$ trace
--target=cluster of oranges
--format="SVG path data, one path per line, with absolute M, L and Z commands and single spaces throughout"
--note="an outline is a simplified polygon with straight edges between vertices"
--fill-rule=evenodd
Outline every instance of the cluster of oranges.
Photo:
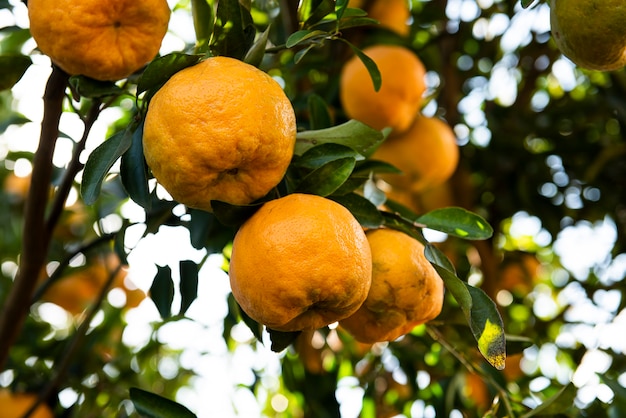
M 438 316 L 443 304 L 443 282 L 425 257 L 423 244 L 405 233 L 389 229 L 364 230 L 348 209 L 322 196 L 294 193 L 265 203 L 239 229 L 234 239 L 229 274 L 233 294 L 244 311 L 253 319 L 276 331 L 314 330 L 337 322 L 361 342 L 390 341 L 410 331 L 414 326 Z M 278 82 L 260 69 L 230 57 L 210 57 L 173 75 L 152 97 L 146 114 L 143 135 L 143 153 L 153 175 L 174 199 L 192 208 L 212 211 L 212 201 L 218 200 L 236 205 L 247 205 L 267 195 L 283 179 L 293 156 L 297 132 L 294 108 Z M 383 79 L 380 91 L 367 90 L 369 74 L 356 59 L 347 63 L 341 79 L 341 99 L 346 114 L 377 129 L 392 128 L 392 135 L 379 149 L 375 158 L 387 160 L 405 172 L 403 176 L 384 178 L 391 184 L 418 191 L 443 182 L 451 173 L 458 158 L 454 136 L 444 129 L 444 122 L 419 115 L 424 93 L 424 66 L 413 52 L 400 46 L 380 45 L 363 50 L 377 63 Z M 81 3 L 90 8 L 89 13 L 63 4 L 33 0 L 28 2 L 32 33 L 40 49 L 68 74 L 80 74 L 100 80 L 116 80 L 130 75 L 156 55 L 170 19 L 165 0 L 149 0 L 112 11 L 94 1 Z M 370 12 L 382 25 L 404 37 L 408 32 L 409 10 L 405 0 L 367 4 Z M 73 20 L 74 13 L 99 19 L 98 35 L 87 36 L 91 23 Z M 67 31 L 86 33 L 77 44 Z M 50 20 L 66 22 L 57 26 L 49 24 Z M 97 47 L 80 42 L 98 41 Z

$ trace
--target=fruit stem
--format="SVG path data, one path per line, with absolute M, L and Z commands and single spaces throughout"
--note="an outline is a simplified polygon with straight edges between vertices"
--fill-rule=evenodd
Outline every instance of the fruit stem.
M 0 371 L 4 370 L 10 348 L 17 338 L 28 313 L 30 305 L 29 301 L 34 290 L 40 272 L 45 262 L 49 244 L 50 234 L 45 224 L 45 214 L 51 182 L 53 165 L 52 159 L 59 131 L 59 122 L 61 115 L 65 89 L 68 79 L 68 75 L 54 65 L 52 72 L 48 80 L 43 98 L 44 102 L 44 111 L 38 148 L 34 156 L 31 184 L 25 204 L 22 243 L 18 272 L 0 314 Z

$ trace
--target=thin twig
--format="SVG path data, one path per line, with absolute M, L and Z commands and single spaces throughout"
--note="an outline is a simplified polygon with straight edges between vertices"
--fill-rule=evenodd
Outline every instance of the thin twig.
M 39 405 L 48 399 L 54 390 L 61 382 L 65 377 L 78 349 L 82 344 L 92 321 L 101 306 L 103 301 L 112 285 L 115 278 L 123 266 L 120 261 L 115 269 L 111 271 L 106 282 L 100 290 L 97 298 L 87 311 L 80 325 L 69 342 L 67 349 L 62 351 L 62 356 L 55 368 L 55 373 L 43 389 L 39 392 L 37 400 L 24 415 L 22 418 L 28 418 L 36 409 Z
M 54 200 L 51 207 L 46 224 L 47 231 L 51 234 L 57 223 L 63 211 L 64 206 L 72 186 L 77 173 L 79 172 L 83 165 L 80 161 L 80 155 L 85 148 L 86 142 L 90 132 L 101 111 L 99 99 L 94 101 L 84 120 L 84 131 L 82 136 L 75 148 L 71 159 L 64 174 L 63 179 L 55 194 Z
M 25 205 L 21 252 L 18 272 L 0 314 L 0 372 L 5 367 L 9 354 L 9 349 L 17 338 L 28 313 L 30 299 L 35 288 L 38 277 L 45 262 L 48 251 L 50 235 L 45 224 L 45 214 L 52 175 L 52 159 L 58 135 L 59 121 L 61 116 L 65 88 L 67 84 L 68 74 L 54 66 L 52 72 L 48 80 L 43 98 L 44 102 L 44 111 L 38 148 L 34 157 L 31 184 Z

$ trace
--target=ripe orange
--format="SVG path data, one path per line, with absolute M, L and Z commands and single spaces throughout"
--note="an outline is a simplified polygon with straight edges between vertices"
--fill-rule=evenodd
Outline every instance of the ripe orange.
M 211 200 L 219 200 L 238 205 L 247 204 L 264 196 L 280 182 L 292 158 L 296 135 L 295 111 L 279 84 L 266 73 L 242 61 L 225 57 L 214 57 L 178 72 L 155 94 L 150 103 L 145 122 L 143 142 L 145 158 L 158 182 L 178 201 L 190 207 L 211 211 Z
M 376 0 L 371 6 L 369 10 L 369 16 L 379 21 L 381 26 L 389 29 L 397 33 L 402 36 L 408 36 L 410 29 L 409 21 L 410 17 L 410 12 L 409 5 L 407 0 Z
M 362 228 L 350 212 L 344 207 L 334 201 L 315 195 L 292 194 L 266 203 L 238 230 L 233 243 L 229 274 L 233 295 L 243 310 L 253 319 L 271 329 L 282 331 L 314 330 L 335 322 L 354 313 L 365 300 L 370 286 L 372 269 L 370 248 Z
M 459 159 L 459 150 L 455 135 L 450 126 L 440 119 L 418 115 L 407 132 L 390 137 L 375 151 L 372 158 L 388 162 L 401 170 L 403 174 L 385 174 L 380 177 L 393 186 L 398 188 L 419 192 L 440 185 L 450 178 L 456 169 Z
M 410 14 L 409 2 L 406 0 L 373 0 L 368 3 L 367 11 L 368 16 L 379 21 L 380 26 L 386 28 L 395 32 L 402 36 L 408 35 L 410 30 L 409 20 Z M 349 7 L 362 8 L 367 4 L 362 0 L 349 0 Z
M 367 232 L 367 238 L 371 248 L 373 268 L 371 287 L 367 298 L 359 310 L 351 316 L 340 321 L 340 325 L 362 343 L 371 343 L 385 341 L 392 341 L 409 332 L 416 326 L 435 318 L 442 311 L 444 292 L 443 281 L 424 255 L 424 246 L 417 240 L 401 232 L 390 229 L 376 229 Z
M 111 1 L 89 0 L 74 1 L 70 0 L 29 0 L 28 5 L 31 33 L 41 51 L 47 55 L 62 69 L 72 75 L 83 75 L 100 80 L 116 80 L 127 77 L 156 56 L 168 27 L 170 10 L 166 0 L 144 0 L 140 1 L 124 0 Z
M 340 98 L 344 111 L 349 118 L 355 119 L 378 130 L 388 127 L 392 128 L 394 133 L 401 133 L 408 129 L 421 107 L 425 90 L 425 66 L 413 52 L 405 47 L 394 45 L 376 45 L 363 49 L 363 52 L 376 63 L 381 74 L 382 82 L 380 90 L 375 92 L 368 70 L 358 57 L 354 56 L 345 65 L 341 72 L 340 85 Z
M 22 418 L 25 414 L 37 400 L 37 395 L 32 393 L 23 393 L 11 392 L 6 389 L 0 389 L 0 418 Z M 34 418 L 53 418 L 54 416 L 52 412 L 47 405 L 41 403 L 29 417 Z
M 94 302 L 100 291 L 119 262 L 119 258 L 115 254 L 111 253 L 106 256 L 100 256 L 94 259 L 85 267 L 60 278 L 51 285 L 42 296 L 42 300 L 53 303 L 63 308 L 73 315 L 79 315 Z M 136 307 L 145 297 L 145 292 L 126 283 L 127 269 L 121 269 L 113 279 L 112 288 L 120 288 L 125 292 L 127 299 L 126 308 Z

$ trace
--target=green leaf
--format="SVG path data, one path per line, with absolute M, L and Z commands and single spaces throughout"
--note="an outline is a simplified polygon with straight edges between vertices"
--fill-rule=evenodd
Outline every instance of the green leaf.
M 493 233 L 493 229 L 483 218 L 478 215 L 459 207 L 449 207 L 447 208 L 436 209 L 418 217 L 416 221 L 431 229 L 444 232 L 450 235 L 470 240 L 478 240 L 490 238 Z
M 196 209 L 189 209 L 188 212 L 191 218 L 188 227 L 190 234 L 190 242 L 195 249 L 200 249 L 204 248 L 211 227 L 215 219 L 215 215 L 207 211 Z
M 275 352 L 281 352 L 294 342 L 301 333 L 301 331 L 290 332 L 286 332 L 278 331 L 267 328 L 270 337 L 271 343 L 271 350 Z
M 31 37 L 30 30 L 16 26 L 9 26 L 0 29 L 0 54 L 5 56 L 18 55 L 22 55 L 21 52 L 24 45 Z
M 339 30 L 343 30 L 355 27 L 365 26 L 378 25 L 379 21 L 375 19 L 367 17 L 354 17 L 342 19 L 339 23 Z
M 132 136 L 132 142 L 128 150 L 121 156 L 120 174 L 123 186 L 131 199 L 146 210 L 150 210 L 151 206 L 152 200 L 148 183 L 148 173 L 144 157 L 142 141 L 143 133 L 143 122 L 135 131 Z
M 171 270 L 169 266 L 157 266 L 157 273 L 150 288 L 150 296 L 158 310 L 160 315 L 163 319 L 167 319 L 171 317 L 171 307 L 174 296 L 174 284 L 171 275 Z
M 263 203 L 256 203 L 248 205 L 235 205 L 221 201 L 213 200 L 211 203 L 211 207 L 215 216 L 223 225 L 237 227 L 241 225 L 261 207 Z
M 290 35 L 287 40 L 285 44 L 287 48 L 291 48 L 310 39 L 319 37 L 323 38 L 329 36 L 329 33 L 324 31 L 318 30 L 299 30 Z
M 332 126 L 331 116 L 327 104 L 323 98 L 316 94 L 311 94 L 307 100 L 307 107 L 309 115 L 310 129 L 315 130 L 328 128 Z
M 338 189 L 349 177 L 356 164 L 356 159 L 349 157 L 331 161 L 316 169 L 302 179 L 296 188 L 295 192 L 315 194 L 321 196 L 328 196 Z
M 188 260 L 181 260 L 179 264 L 180 272 L 180 282 L 179 287 L 181 295 L 181 305 L 179 315 L 184 315 L 190 306 L 197 298 L 198 286 L 198 267 L 195 262 Z
M 343 41 L 347 43 L 355 54 L 362 62 L 364 64 L 370 75 L 375 91 L 379 91 L 382 83 L 382 77 L 376 63 L 368 56 L 364 53 L 358 48 L 349 42 Z
M 125 93 L 125 91 L 113 82 L 96 80 L 85 76 L 73 76 L 69 78 L 69 84 L 71 89 L 75 96 L 87 98 L 101 98 L 114 96 L 118 96 Z
M 156 394 L 134 387 L 129 389 L 130 398 L 137 412 L 142 416 L 150 418 L 196 418 L 196 415 L 192 413 L 189 409 L 182 405 Z
M 573 383 L 570 383 L 565 386 L 555 394 L 546 400 L 540 405 L 531 411 L 521 416 L 521 418 L 527 418 L 535 416 L 551 416 L 563 414 L 567 410 L 572 407 L 577 394 L 578 389 L 576 387 Z
M 335 2 L 332 0 L 305 0 L 300 3 L 298 10 L 298 21 L 303 23 L 303 27 L 308 27 L 321 21 L 326 16 L 335 11 Z
M 243 60 L 246 54 L 251 47 L 254 41 L 256 33 L 250 11 L 237 0 L 219 0 L 216 15 L 217 19 L 209 47 L 215 56 L 226 56 L 238 59 Z
M 265 52 L 268 41 L 269 34 L 271 26 L 269 24 L 266 29 L 258 38 L 247 52 L 244 58 L 244 62 L 245 62 L 256 67 L 260 65 L 265 55 Z
M 22 55 L 12 55 L 6 56 L 0 56 L 0 68 L 2 68 L 2 72 L 0 74 L 0 91 L 12 88 L 21 78 L 32 63 L 30 57 Z
M 124 245 L 126 231 L 129 225 L 129 221 L 125 220 L 122 227 L 115 235 L 114 240 L 114 246 L 113 248 L 115 253 L 118 257 L 123 265 L 128 265 L 127 255 L 126 251 L 125 244 Z
M 259 323 L 250 317 L 240 306 L 235 300 L 231 293 L 228 297 L 232 297 L 232 299 L 237 305 L 238 310 L 242 320 L 248 327 L 259 342 L 263 342 L 262 335 L 263 325 Z
M 527 8 L 532 4 L 533 4 L 535 0 L 521 0 L 521 5 L 523 8 Z
M 340 196 L 329 196 L 330 199 L 339 203 L 348 209 L 362 226 L 368 228 L 379 228 L 383 223 L 383 218 L 381 214 L 377 209 L 370 201 L 363 197 L 353 193 Z
M 385 134 L 370 127 L 356 120 L 351 120 L 339 125 L 329 128 L 314 130 L 302 131 L 297 134 L 297 139 L 294 154 L 301 155 L 309 149 L 315 146 L 326 143 L 332 143 L 344 145 L 349 147 L 366 157 L 370 156 L 385 138 Z
M 213 31 L 214 20 L 212 7 L 207 0 L 191 0 L 191 9 L 195 33 L 197 42 L 200 43 L 209 39 L 211 34 Z
M 97 199 L 99 195 L 103 181 L 114 163 L 128 150 L 132 143 L 132 132 L 129 128 L 124 131 L 117 133 L 105 141 L 92 152 L 85 164 L 81 186 L 81 193 L 85 204 L 92 205 Z
M 311 44 L 297 52 L 294 56 L 294 64 L 298 64 L 302 59 L 309 51 L 319 45 L 316 44 Z
M 350 157 L 356 159 L 364 159 L 355 150 L 343 145 L 331 143 L 326 143 L 312 148 L 307 151 L 299 158 L 293 161 L 293 166 L 310 169 L 316 169 L 327 163 L 338 159 Z
M 506 356 L 506 342 L 502 320 L 495 304 L 486 294 L 483 290 L 472 286 L 464 282 L 472 298 L 470 327 L 474 336 L 478 343 L 479 350 L 486 360 L 494 367 L 499 370 L 504 369 Z
M 172 76 L 183 69 L 198 63 L 203 55 L 192 55 L 176 52 L 154 59 L 147 67 L 144 71 L 138 83 L 137 90 L 137 94 L 150 90 L 154 93 Z
M 4 115 L 0 123 L 0 134 L 5 132 L 9 126 L 14 125 L 22 125 L 31 121 L 31 120 L 27 118 L 23 115 L 19 113 L 15 112 L 11 112 L 7 115 Z

